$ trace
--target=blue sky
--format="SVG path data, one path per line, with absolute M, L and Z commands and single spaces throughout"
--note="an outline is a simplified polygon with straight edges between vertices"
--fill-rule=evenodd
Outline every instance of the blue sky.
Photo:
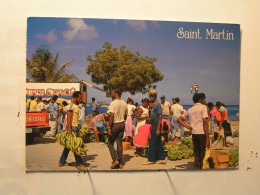
M 54 56 L 58 52 L 60 53 L 58 63 L 61 65 L 69 60 L 72 60 L 67 72 L 92 83 L 89 75 L 87 75 L 85 70 L 88 64 L 85 57 L 89 55 L 93 56 L 96 50 L 101 50 L 103 45 L 106 41 L 111 43 L 113 47 L 120 47 L 123 45 L 134 52 L 139 51 L 142 56 L 148 56 L 157 58 L 156 66 L 165 77 L 162 81 L 156 83 L 158 92 L 158 96 L 165 95 L 166 99 L 170 101 L 173 97 L 179 97 L 182 104 L 193 104 L 189 86 L 195 82 L 200 86 L 200 92 L 205 92 L 207 102 L 212 102 L 221 101 L 226 104 L 239 104 L 240 68 L 240 26 L 233 24 L 193 23 L 185 22 L 153 21 L 120 20 L 98 19 L 51 18 L 28 18 L 27 35 L 27 59 L 31 59 L 33 52 L 40 47 L 48 47 Z M 206 28 L 215 32 L 228 32 L 233 34 L 233 40 L 213 39 L 206 39 Z M 189 32 L 200 30 L 201 39 L 192 39 L 178 38 L 177 35 L 180 27 Z M 104 93 L 88 87 L 88 102 L 93 96 L 99 101 L 110 102 L 110 98 L 106 98 Z M 122 97 L 125 101 L 129 96 L 140 103 L 140 100 L 147 96 L 138 93 L 134 97 L 125 92 Z

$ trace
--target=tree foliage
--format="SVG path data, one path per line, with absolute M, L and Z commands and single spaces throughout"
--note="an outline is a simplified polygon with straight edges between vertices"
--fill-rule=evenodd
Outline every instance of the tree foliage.
M 139 52 L 134 53 L 131 51 L 126 49 L 124 45 L 119 49 L 117 48 L 112 48 L 111 44 L 107 42 L 103 45 L 103 50 L 97 51 L 95 52 L 94 57 L 87 56 L 87 60 L 89 63 L 86 70 L 87 74 L 91 75 L 91 79 L 95 84 L 104 84 L 104 90 L 110 91 L 113 89 L 118 88 L 125 92 L 129 92 L 133 95 L 138 92 L 146 93 L 147 87 L 151 87 L 152 84 L 162 80 L 164 76 L 161 73 L 155 66 L 156 58 L 151 58 L 147 56 L 142 57 Z
M 65 63 L 60 67 L 58 67 L 58 62 L 57 64 L 59 53 L 57 53 L 54 58 L 48 49 L 43 49 L 39 48 L 34 52 L 31 60 L 27 60 L 26 64 L 27 72 L 32 80 L 36 82 L 68 82 L 72 81 L 72 77 L 71 76 L 66 74 L 65 71 L 66 67 L 72 62 L 71 60 Z

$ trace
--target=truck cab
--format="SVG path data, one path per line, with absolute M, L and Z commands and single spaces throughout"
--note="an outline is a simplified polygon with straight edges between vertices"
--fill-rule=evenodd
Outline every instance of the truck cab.
M 34 138 L 34 137 L 43 135 L 48 131 L 50 130 L 49 123 L 49 115 L 47 111 L 44 111 L 40 112 L 26 112 L 26 144 L 31 144 Z

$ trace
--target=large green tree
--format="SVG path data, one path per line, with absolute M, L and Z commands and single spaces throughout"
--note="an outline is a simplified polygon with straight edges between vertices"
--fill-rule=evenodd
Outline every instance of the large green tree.
M 151 85 L 157 82 L 162 80 L 164 76 L 156 67 L 154 63 L 158 60 L 147 56 L 142 57 L 138 51 L 134 53 L 123 46 L 120 49 L 116 48 L 112 48 L 111 44 L 107 42 L 103 45 L 103 50 L 97 51 L 95 52 L 94 57 L 87 56 L 87 60 L 89 63 L 86 70 L 87 74 L 91 75 L 91 79 L 95 84 L 104 84 L 104 90 L 109 91 L 113 89 L 118 88 L 125 92 L 129 92 L 133 95 L 138 92 L 145 93 L 147 89 L 151 87 Z
M 59 53 L 57 53 L 54 58 L 49 50 L 40 48 L 34 52 L 31 60 L 27 60 L 26 64 L 27 72 L 30 78 L 30 80 L 37 82 L 71 82 L 73 78 L 69 75 L 66 74 L 65 70 L 68 65 L 72 62 L 71 60 L 65 63 L 59 67 L 58 62 L 57 64 Z

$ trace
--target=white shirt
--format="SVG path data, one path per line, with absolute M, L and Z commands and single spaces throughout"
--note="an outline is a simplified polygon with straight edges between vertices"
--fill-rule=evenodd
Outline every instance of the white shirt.
M 162 111 L 162 115 L 170 115 L 169 111 L 170 103 L 171 102 L 166 101 L 162 104 L 161 105 Z
M 179 104 L 175 104 L 171 106 L 171 110 L 173 113 L 173 117 L 179 117 L 183 114 L 181 113 L 184 112 L 183 106 L 182 106 Z
M 133 113 L 133 110 L 136 109 L 136 106 L 131 104 L 127 104 L 128 114 L 127 112 L 128 117 L 130 114 L 130 117 Z
M 114 123 L 118 123 L 126 121 L 124 119 L 125 115 L 127 115 L 128 111 L 126 102 L 122 100 L 118 100 L 116 99 L 110 103 L 109 112 L 114 113 Z
M 203 119 L 208 117 L 207 108 L 206 106 L 200 103 L 197 103 L 192 107 L 184 114 L 182 116 L 185 120 L 188 116 L 190 119 L 190 124 L 192 128 L 192 134 L 205 134 L 203 127 Z
M 83 107 L 81 106 L 83 105 L 79 106 L 79 112 L 78 121 L 79 125 L 84 125 L 85 121 L 85 108 Z
M 38 103 L 36 107 L 36 111 L 42 111 L 44 108 L 44 104 L 45 103 L 42 102 Z

